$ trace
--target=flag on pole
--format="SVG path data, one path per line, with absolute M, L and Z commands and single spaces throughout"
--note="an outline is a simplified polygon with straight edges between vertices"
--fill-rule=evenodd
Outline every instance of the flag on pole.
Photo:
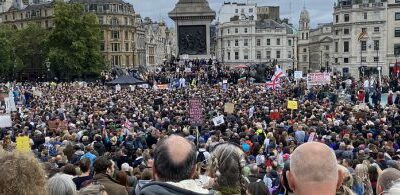
M 277 66 L 276 67 L 275 73 L 271 79 L 271 81 L 270 81 L 265 84 L 268 89 L 272 89 L 274 90 L 281 87 L 281 82 L 280 78 L 284 77 L 286 76 L 284 72 L 283 73 L 282 69 Z

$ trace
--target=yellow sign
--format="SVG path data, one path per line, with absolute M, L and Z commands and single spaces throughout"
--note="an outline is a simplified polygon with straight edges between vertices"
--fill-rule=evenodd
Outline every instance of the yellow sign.
M 226 103 L 224 106 L 224 111 L 229 114 L 232 114 L 234 111 L 234 107 L 236 106 L 232 103 Z
M 30 140 L 28 136 L 23 136 L 21 137 L 17 137 L 16 140 L 16 148 L 18 151 L 25 152 L 29 152 L 31 149 L 30 144 Z
M 288 101 L 288 109 L 295 110 L 299 109 L 298 108 L 298 102 L 296 101 Z

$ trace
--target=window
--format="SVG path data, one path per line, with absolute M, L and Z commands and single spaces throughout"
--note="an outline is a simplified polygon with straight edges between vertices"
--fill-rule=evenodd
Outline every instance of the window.
M 306 53 L 307 51 L 307 49 L 305 48 L 303 48 L 303 52 Z
M 268 46 L 271 45 L 271 40 L 269 39 L 267 39 L 267 44 Z
M 104 40 L 104 33 L 105 33 L 103 29 L 102 31 L 100 31 L 101 36 L 100 34 L 100 40 Z
M 374 57 L 374 62 L 379 62 L 379 57 Z
M 292 40 L 290 38 L 288 41 L 288 46 L 292 46 Z
M 112 25 L 118 25 L 119 23 L 118 19 L 114 17 L 113 19 L 112 17 L 111 24 Z
M 291 59 L 292 57 L 291 51 L 288 51 L 288 58 Z
M 261 46 L 261 39 L 257 39 L 256 41 L 256 45 L 259 46 Z
M 231 45 L 231 41 L 229 39 L 227 42 L 228 47 L 232 46 Z
M 230 29 L 227 29 L 228 34 L 230 34 Z
M 238 28 L 235 28 L 235 32 L 237 35 L 238 31 Z
M 400 56 L 400 44 L 395 44 L 394 47 L 394 52 L 395 56 Z
M 120 56 L 112 56 L 112 65 L 118 65 L 116 66 L 120 65 Z
M 349 52 L 349 42 L 348 41 L 344 41 L 343 48 L 343 52 Z
M 238 9 L 235 9 L 235 13 L 238 13 Z
M 248 39 L 244 39 L 244 46 L 248 46 Z
M 101 51 L 105 51 L 105 46 L 104 42 L 100 44 L 100 49 Z
M 329 50 L 329 45 L 325 45 L 325 50 Z
M 129 18 L 125 17 L 124 18 L 125 25 L 130 25 L 127 23 L 129 23 L 128 19 Z M 129 58 L 128 57 L 128 59 L 129 59 Z
M 278 45 L 282 44 L 279 42 L 281 42 L 279 37 L 278 39 L 277 37 L 277 45 Z
M 350 33 L 350 29 L 344 29 L 344 33 L 345 35 L 349 35 Z
M 303 55 L 303 62 L 307 62 L 307 57 L 308 59 L 307 55 Z
M 247 60 L 249 59 L 247 58 L 249 58 L 247 53 L 244 54 L 244 59 Z
M 112 31 L 112 39 L 119 39 L 119 31 Z
M 339 35 L 339 30 L 335 30 L 335 35 Z
M 367 28 L 362 28 L 362 32 L 365 33 L 367 33 Z
M 350 21 L 350 17 L 349 14 L 344 14 L 344 20 L 345 22 L 349 22 Z
M 244 28 L 244 33 L 248 33 L 248 28 Z
M 344 58 L 344 63 L 349 63 L 349 58 Z
M 113 52 L 117 52 L 120 51 L 120 44 L 118 43 L 114 43 L 110 44 L 112 45 L 112 50 Z
M 400 27 L 396 27 L 395 30 L 395 37 L 400 37 Z
M 335 63 L 338 63 L 338 58 L 335 58 Z
M 340 22 L 339 21 L 339 15 L 336 15 L 336 23 Z
M 380 30 L 380 28 L 378 27 L 374 27 L 374 32 L 379 32 Z
M 231 60 L 231 53 L 229 52 L 227 52 L 227 59 L 230 60 Z
M 266 59 L 270 59 L 271 57 L 271 51 L 266 51 Z
M 256 59 L 261 59 L 261 51 L 257 51 L 256 55 Z
M 129 43 L 125 43 L 125 51 L 129 51 Z
M 239 58 L 239 52 L 235 52 L 235 60 L 238 60 Z
M 364 20 L 367 20 L 368 18 L 368 13 L 366 12 L 364 12 Z
M 377 51 L 379 50 L 380 45 L 379 44 L 379 40 L 374 40 L 374 50 Z
M 235 46 L 239 46 L 239 41 L 237 40 L 235 40 Z
M 127 29 L 125 32 L 125 40 L 128 40 L 129 38 L 129 34 Z
M 276 58 L 279 59 L 281 58 L 281 51 L 276 51 Z
M 249 13 L 253 13 L 253 8 L 249 8 Z
M 366 57 L 362 57 L 361 60 L 361 62 L 366 62 Z
M 366 51 L 367 49 L 367 45 L 366 41 L 361 41 L 361 51 Z
M 338 51 L 339 46 L 338 48 L 338 42 L 335 42 L 335 52 L 339 52 Z
M 129 66 L 130 64 L 130 59 L 129 55 L 126 55 L 125 58 L 126 62 L 125 60 L 126 64 L 124 65 Z
M 304 40 L 304 33 L 302 33 L 302 40 Z
M 306 36 L 306 40 L 308 40 L 309 35 L 307 31 Z
M 395 14 L 395 18 L 396 22 L 398 20 L 400 20 L 400 12 L 396 12 Z
M 99 24 L 103 24 L 103 19 L 104 21 L 103 16 L 99 16 L 98 19 L 99 17 Z

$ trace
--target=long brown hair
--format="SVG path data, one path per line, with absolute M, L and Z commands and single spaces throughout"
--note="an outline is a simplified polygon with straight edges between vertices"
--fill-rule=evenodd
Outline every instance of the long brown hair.
M 125 187 L 127 187 L 127 175 L 124 171 L 121 171 L 117 172 L 116 176 L 116 180 L 117 180 L 119 184 Z

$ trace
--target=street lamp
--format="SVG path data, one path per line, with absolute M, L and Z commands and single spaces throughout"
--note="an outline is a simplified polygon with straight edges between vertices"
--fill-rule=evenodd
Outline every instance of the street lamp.
M 51 61 L 50 63 L 49 59 L 46 59 L 45 65 L 47 69 L 47 81 L 49 81 L 50 75 Z

